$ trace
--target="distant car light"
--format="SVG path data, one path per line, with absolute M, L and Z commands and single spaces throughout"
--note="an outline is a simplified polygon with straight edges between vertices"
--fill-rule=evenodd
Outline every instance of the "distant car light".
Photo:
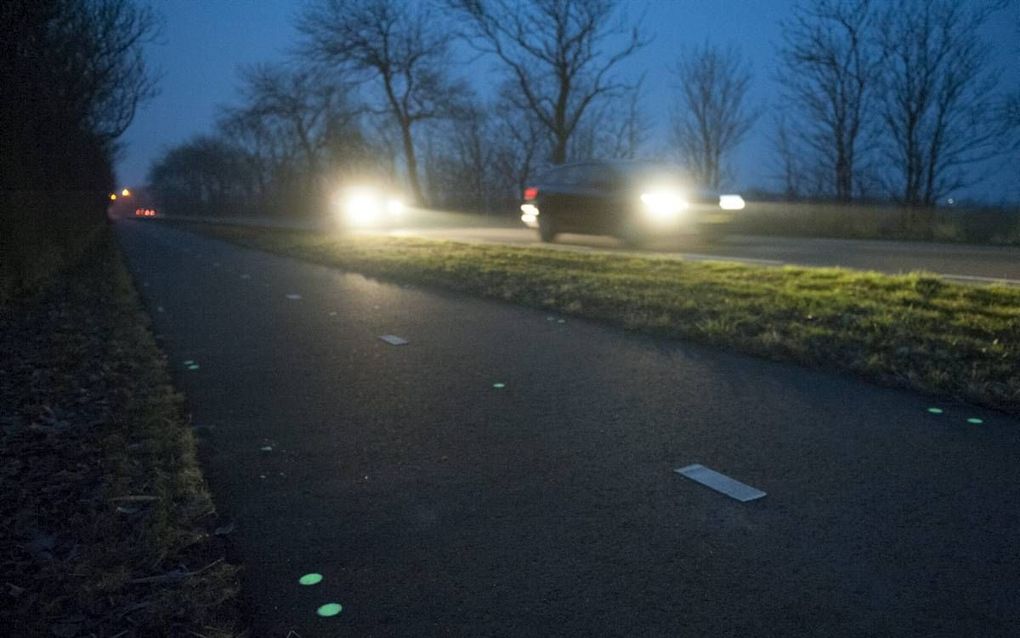
M 657 221 L 674 221 L 680 213 L 688 208 L 688 203 L 681 193 L 674 191 L 663 190 L 642 193 L 640 199 L 644 206 L 646 211 L 651 218 Z
M 537 198 L 539 191 L 538 187 L 528 187 L 524 189 L 523 196 L 523 200 L 533 200 Z
M 745 202 L 741 195 L 721 195 L 719 201 L 720 207 L 725 210 L 741 210 L 745 208 Z

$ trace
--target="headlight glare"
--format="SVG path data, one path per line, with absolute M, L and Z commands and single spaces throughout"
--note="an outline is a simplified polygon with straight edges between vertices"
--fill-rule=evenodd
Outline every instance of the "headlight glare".
M 384 222 L 388 218 L 395 218 L 401 216 L 405 209 L 402 200 L 396 197 L 390 196 L 371 187 L 360 187 L 348 190 L 339 194 L 334 201 L 347 223 L 356 226 L 370 226 Z
M 658 221 L 668 221 L 673 220 L 684 210 L 688 207 L 688 203 L 682 194 L 674 191 L 650 191 L 641 194 L 640 199 L 646 211 L 650 217 Z
M 721 195 L 719 202 L 720 208 L 727 210 L 742 210 L 745 206 L 745 202 L 741 196 L 732 194 L 730 195 Z

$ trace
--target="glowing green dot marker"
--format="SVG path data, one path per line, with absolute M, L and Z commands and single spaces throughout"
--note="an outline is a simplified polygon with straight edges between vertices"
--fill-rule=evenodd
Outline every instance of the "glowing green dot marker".
M 943 410 L 940 408 L 935 407 L 931 407 L 927 409 L 927 411 L 932 414 L 942 414 Z
M 505 388 L 505 384 L 501 382 L 496 382 L 498 383 L 493 383 L 493 388 L 500 389 Z
M 309 573 L 304 575 L 299 578 L 299 583 L 304 586 L 308 586 L 315 585 L 319 583 L 323 580 L 323 576 L 318 573 Z
M 328 603 L 319 607 L 316 612 L 320 617 L 330 617 L 338 615 L 342 610 L 342 605 L 335 603 Z
M 983 424 L 983 420 L 979 418 L 975 418 L 971 417 L 973 418 L 968 418 L 967 421 L 970 424 Z
M 192 365 L 188 365 L 187 368 L 189 370 L 197 370 L 201 367 L 197 364 L 190 364 Z

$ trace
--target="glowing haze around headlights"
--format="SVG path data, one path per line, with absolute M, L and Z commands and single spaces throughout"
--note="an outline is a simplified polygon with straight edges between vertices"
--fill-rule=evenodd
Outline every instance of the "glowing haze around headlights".
M 399 217 L 404 211 L 404 204 L 398 197 L 387 196 L 371 187 L 357 187 L 340 194 L 335 201 L 342 214 L 349 223 L 359 226 L 371 225 L 382 222 L 387 218 Z
M 688 207 L 688 203 L 680 192 L 665 190 L 656 190 L 642 193 L 640 198 L 649 216 L 658 221 L 667 221 L 675 219 L 679 213 Z
M 725 210 L 741 210 L 745 208 L 745 202 L 740 195 L 734 195 L 721 195 L 719 202 L 720 207 Z

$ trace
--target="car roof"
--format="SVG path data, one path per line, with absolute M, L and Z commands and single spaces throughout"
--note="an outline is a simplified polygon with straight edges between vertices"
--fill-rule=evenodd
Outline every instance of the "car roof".
M 577 167 L 604 167 L 623 174 L 631 174 L 650 171 L 665 171 L 681 173 L 683 169 L 678 165 L 668 162 L 649 160 L 612 159 L 590 159 L 549 166 L 546 172 L 550 172 Z
M 683 178 L 686 174 L 682 168 L 672 163 L 650 160 L 598 159 L 593 159 L 567 163 L 550 167 L 542 174 L 544 178 L 554 178 L 575 168 L 592 169 L 600 169 L 627 179 L 639 179 L 651 175 L 670 175 Z

